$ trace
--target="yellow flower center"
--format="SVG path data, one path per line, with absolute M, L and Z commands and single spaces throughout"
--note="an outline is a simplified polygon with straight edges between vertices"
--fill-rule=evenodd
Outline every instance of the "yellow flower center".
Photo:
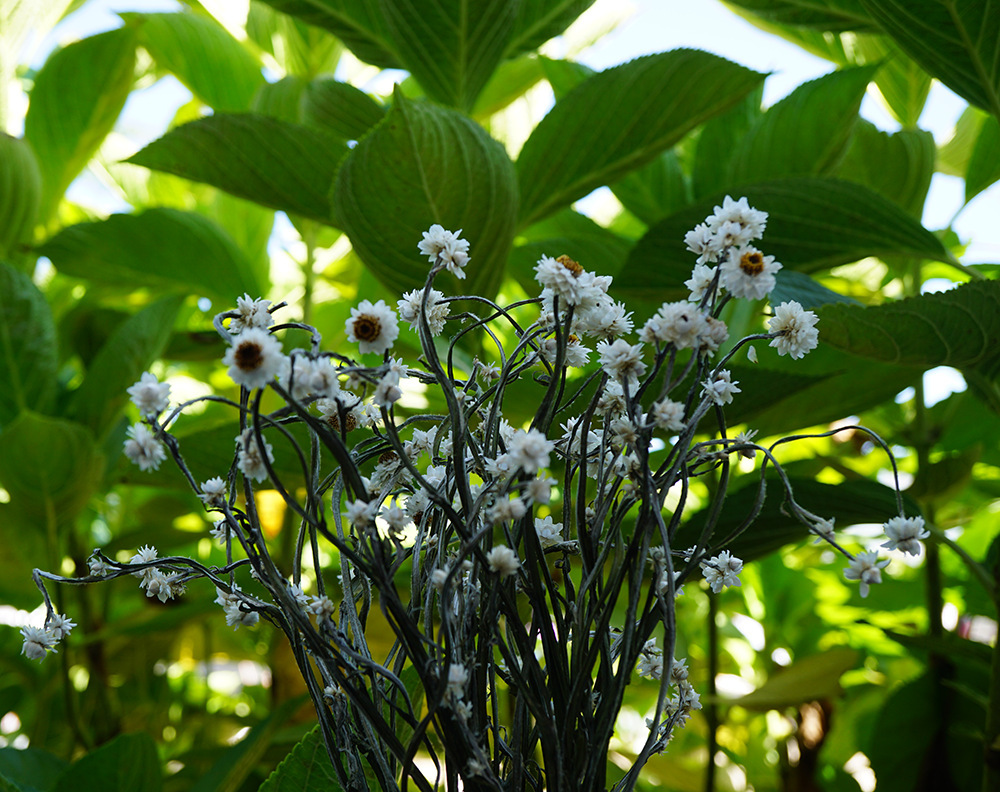
M 751 251 L 743 254 L 740 261 L 740 269 L 750 276 L 760 275 L 764 268 L 764 256 L 758 251 Z
M 556 261 L 571 272 L 572 272 L 574 276 L 579 276 L 585 269 L 577 262 L 572 259 L 567 255 L 563 254 L 556 258 Z

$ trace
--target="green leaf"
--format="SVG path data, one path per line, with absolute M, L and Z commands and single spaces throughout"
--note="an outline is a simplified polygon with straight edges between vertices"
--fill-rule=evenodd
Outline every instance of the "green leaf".
M 271 54 L 287 74 L 308 80 L 322 73 L 334 73 L 344 48 L 342 44 L 328 32 L 286 14 L 280 13 L 261 2 L 250 3 L 246 26 L 247 36 L 263 50 Z
M 137 30 L 140 42 L 160 68 L 173 74 L 200 100 L 217 111 L 236 112 L 247 110 L 258 88 L 264 81 L 260 63 L 212 17 L 181 13 L 121 14 L 126 23 Z
M 182 302 L 182 297 L 168 297 L 151 304 L 131 317 L 115 330 L 88 368 L 83 382 L 73 395 L 69 412 L 99 435 L 103 434 L 117 417 L 128 399 L 127 388 L 136 382 L 139 378 L 162 353 L 170 337 L 175 318 Z
M 299 741 L 288 756 L 284 759 L 259 788 L 259 792 L 338 792 L 341 788 L 336 773 L 329 759 L 319 726 L 315 726 L 303 739 Z
M 732 160 L 744 136 L 763 116 L 762 104 L 763 88 L 762 83 L 734 107 L 722 115 L 711 119 L 700 128 L 694 147 L 694 157 L 691 169 L 692 192 L 694 197 L 699 198 L 726 189 L 730 184 L 729 174 Z
M 516 5 L 505 0 L 439 0 L 434 3 L 421 3 L 414 0 L 380 0 L 379 5 L 394 44 L 393 49 L 402 64 L 419 83 L 428 97 L 447 105 L 468 111 L 502 59 L 514 29 Z
M 836 71 L 800 85 L 789 95 L 774 105 L 742 136 L 730 166 L 730 183 L 744 183 L 791 176 L 818 175 L 829 172 L 842 156 L 847 146 L 865 91 L 875 72 L 875 67 L 865 66 Z
M 1000 350 L 996 342 L 1000 335 L 1000 281 L 974 281 L 944 292 L 927 294 L 877 306 L 861 307 L 841 305 L 826 306 L 818 310 L 820 334 L 823 342 L 856 356 L 883 363 L 928 368 L 944 365 L 960 368 L 992 368 L 1000 364 Z
M 19 792 L 57 792 L 55 784 L 67 764 L 63 759 L 51 753 L 35 748 L 16 749 L 11 747 L 0 748 L 0 781 L 5 782 Z
M 833 291 L 824 286 L 805 273 L 783 269 L 776 274 L 776 285 L 769 296 L 769 302 L 773 305 L 779 305 L 784 302 L 791 301 L 797 301 L 804 309 L 813 309 L 819 306 L 834 303 L 860 304 L 856 300 Z
M 746 10 L 766 21 L 786 25 L 807 27 L 823 31 L 862 30 L 872 27 L 872 22 L 864 7 L 862 0 L 726 0 L 727 5 Z
M 266 82 L 261 85 L 254 97 L 251 107 L 251 113 L 267 116 L 291 124 L 302 124 L 303 98 L 308 82 L 301 77 L 293 76 L 287 76 L 275 82 Z
M 927 71 L 964 99 L 1000 118 L 1000 48 L 995 44 L 1000 38 L 1000 8 L 995 0 L 861 0 L 870 15 L 899 46 Z
M 262 0 L 274 9 L 331 32 L 361 60 L 383 68 L 400 68 L 400 62 L 394 50 L 384 16 L 381 12 L 380 4 L 369 0 Z
M 626 208 L 647 225 L 651 225 L 690 204 L 691 190 L 686 176 L 675 151 L 665 151 L 648 164 L 630 173 L 611 187 L 613 193 Z
M 594 0 L 522 0 L 517 5 L 513 33 L 510 39 L 507 56 L 522 52 L 533 51 L 549 40 L 561 34 L 585 11 L 593 4 Z
M 486 121 L 496 113 L 504 109 L 512 102 L 522 96 L 545 77 L 541 58 L 531 55 L 504 62 L 497 68 L 477 98 L 476 102 L 470 113 L 477 120 Z
M 539 57 L 546 80 L 550 83 L 557 101 L 561 99 L 578 85 L 597 73 L 589 67 L 577 62 L 566 60 L 556 60 L 545 57 Z
M 736 194 L 748 196 L 749 204 L 769 213 L 767 229 L 759 246 L 788 268 L 811 272 L 859 260 L 868 256 L 912 256 L 951 263 L 951 256 L 938 239 L 896 205 L 862 185 L 828 178 L 793 178 L 740 187 Z M 712 212 L 713 205 L 722 203 L 722 195 L 716 195 L 671 216 L 650 229 L 632 250 L 628 263 L 613 285 L 618 294 L 641 299 L 665 300 L 683 298 L 688 294 L 683 282 L 689 278 L 695 260 L 684 244 L 684 235 Z
M 790 707 L 817 700 L 831 700 L 839 698 L 842 692 L 839 682 L 841 675 L 857 666 L 860 655 L 856 650 L 845 647 L 837 647 L 821 653 L 802 658 L 770 675 L 765 683 L 750 693 L 724 702 L 728 706 L 736 705 L 748 709 L 765 711 Z
M 859 34 L 851 36 L 851 46 L 848 50 L 853 63 L 870 63 L 879 65 L 874 81 L 882 100 L 889 111 L 904 128 L 912 129 L 916 127 L 925 106 L 932 82 L 930 75 L 902 51 L 891 38 L 881 35 Z
M 0 429 L 22 411 L 29 408 L 38 411 L 47 411 L 55 394 L 58 362 L 55 328 L 50 308 L 44 296 L 27 275 L 0 261 L 0 383 Z
M 926 755 L 939 749 L 934 742 L 943 721 L 941 695 L 929 670 L 918 679 L 896 688 L 883 705 L 870 733 L 870 744 L 864 748 L 880 781 L 878 786 L 891 792 L 903 792 L 920 788 Z
M 302 123 L 321 130 L 325 130 L 346 140 L 359 140 L 384 118 L 386 110 L 367 94 L 349 84 L 327 78 L 313 80 L 306 87 L 302 100 Z
M 128 162 L 212 185 L 235 195 L 266 206 L 329 223 L 330 211 L 327 195 L 339 162 L 346 150 L 332 135 L 308 127 L 286 123 L 266 116 L 250 114 L 228 115 L 217 114 L 173 129 L 130 158 Z
M 134 73 L 136 37 L 132 30 L 120 29 L 99 34 L 71 44 L 50 56 L 36 76 L 25 121 L 25 136 L 36 154 L 42 177 L 43 193 L 38 221 L 44 222 L 51 216 L 66 189 L 94 154 L 114 124 L 132 87 Z
M 155 742 L 145 732 L 121 735 L 83 756 L 64 772 L 57 789 L 72 789 L 76 792 L 108 792 L 120 790 L 131 792 L 162 792 L 162 773 Z
M 137 215 L 115 214 L 105 220 L 68 227 L 40 247 L 39 253 L 49 258 L 56 268 L 67 275 L 110 284 L 131 284 L 182 292 L 207 294 L 228 305 L 245 292 L 255 296 L 263 294 L 263 285 L 255 275 L 251 264 L 229 236 L 212 221 L 197 214 L 171 209 L 151 209 Z
M 957 121 L 951 138 L 938 148 L 936 164 L 937 170 L 945 174 L 961 178 L 965 178 L 971 156 L 984 122 L 990 116 L 976 108 L 969 106 L 963 112 Z
M 700 124 L 736 104 L 762 80 L 764 76 L 708 53 L 692 50 L 675 51 L 642 57 L 592 76 L 560 100 L 533 131 L 521 151 L 516 164 L 521 194 L 520 226 L 525 226 L 590 193 L 595 187 L 615 182 L 629 171 L 647 163 Z
M 416 248 L 423 232 L 436 222 L 453 231 L 462 229 L 471 246 L 467 280 L 462 289 L 491 297 L 499 287 L 513 235 L 518 202 L 513 168 L 504 148 L 466 116 L 431 104 L 409 101 L 397 89 L 392 108 L 384 120 L 350 152 L 339 171 L 333 196 L 336 224 L 345 230 L 362 262 L 390 289 L 398 293 L 424 285 L 429 265 Z M 438 288 L 452 289 L 454 281 L 447 273 L 437 281 Z
M 89 428 L 73 421 L 43 416 L 25 410 L 0 433 L 0 445 L 5 451 L 0 457 L 0 481 L 10 495 L 9 518 L 17 519 L 22 527 L 29 526 L 40 532 L 71 521 L 86 504 L 103 473 L 104 461 Z
M 996 117 L 987 117 L 982 124 L 970 157 L 965 175 L 965 199 L 966 203 L 1000 179 L 1000 123 Z
M 936 150 L 933 136 L 925 130 L 905 129 L 892 134 L 880 130 L 866 121 L 859 120 L 847 154 L 836 170 L 836 176 L 863 184 L 896 203 L 916 218 L 920 218 L 933 174 Z
M 37 159 L 30 145 L 23 139 L 15 138 L 0 131 L 0 258 L 15 257 L 32 243 L 42 195 L 42 178 Z

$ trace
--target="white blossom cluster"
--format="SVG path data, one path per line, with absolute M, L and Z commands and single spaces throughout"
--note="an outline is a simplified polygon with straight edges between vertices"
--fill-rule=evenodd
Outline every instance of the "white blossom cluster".
M 61 614 L 51 613 L 43 627 L 38 627 L 27 625 L 21 627 L 20 631 L 23 637 L 22 654 L 30 660 L 43 660 L 49 652 L 56 652 L 56 645 L 77 626 L 71 619 Z

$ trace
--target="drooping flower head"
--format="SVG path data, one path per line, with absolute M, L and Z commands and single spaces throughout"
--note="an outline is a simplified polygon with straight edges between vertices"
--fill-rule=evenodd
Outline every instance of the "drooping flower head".
M 925 523 L 923 518 L 919 516 L 913 517 L 897 516 L 886 522 L 884 526 L 885 534 L 890 539 L 881 546 L 891 549 L 897 549 L 905 553 L 916 556 L 920 555 L 922 547 L 919 541 L 925 539 L 931 534 L 925 528 Z
M 349 341 L 358 343 L 360 353 L 365 354 L 371 352 L 381 355 L 391 348 L 399 333 L 397 315 L 381 300 L 373 304 L 370 300 L 362 300 L 358 306 L 351 309 L 351 317 L 346 321 L 345 328 Z
M 144 472 L 152 470 L 157 470 L 161 462 L 167 457 L 162 444 L 157 440 L 153 432 L 143 424 L 133 424 L 127 431 L 127 437 L 123 449 L 126 456 Z
M 422 234 L 423 238 L 418 244 L 418 249 L 433 265 L 439 261 L 457 278 L 464 279 L 466 274 L 463 270 L 469 260 L 469 242 L 461 238 L 462 228 L 455 232 L 444 229 L 440 224 L 432 224 L 430 229 Z
M 849 563 L 849 567 L 843 571 L 847 580 L 860 580 L 859 593 L 863 598 L 867 596 L 870 585 L 881 583 L 881 570 L 888 565 L 889 559 L 879 562 L 877 552 L 859 552 Z

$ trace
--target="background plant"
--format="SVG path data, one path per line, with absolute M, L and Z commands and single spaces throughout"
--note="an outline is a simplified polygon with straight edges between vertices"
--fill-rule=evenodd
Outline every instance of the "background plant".
M 28 30 L 52 24 L 69 4 L 3 4 L 0 77 L 31 89 L 22 144 L 5 139 L 3 213 L 3 331 L 0 480 L 8 495 L 0 525 L 7 535 L 3 598 L 33 608 L 36 597 L 22 570 L 78 566 L 96 543 L 110 553 L 150 542 L 181 548 L 204 540 L 206 526 L 165 476 L 141 487 L 119 463 L 126 388 L 158 357 L 167 361 L 161 373 L 203 375 L 220 353 L 197 297 L 227 305 L 233 294 L 271 295 L 267 243 L 275 207 L 287 212 L 300 233 L 301 313 L 334 338 L 356 291 L 376 299 L 415 282 L 412 233 L 442 221 L 492 251 L 473 290 L 519 294 L 541 252 L 556 249 L 610 275 L 642 320 L 688 276 L 682 235 L 729 191 L 770 212 L 770 251 L 786 266 L 778 288 L 819 313 L 824 342 L 803 368 L 761 363 L 737 374 L 744 392 L 731 417 L 768 436 L 855 414 L 911 454 L 903 460 L 925 515 L 985 567 L 974 567 L 931 543 L 926 567 L 874 592 L 864 605 L 812 564 L 818 549 L 780 550 L 799 531 L 776 511 L 758 545 L 775 551 L 757 562 L 761 582 L 680 615 L 706 624 L 704 641 L 689 654 L 710 678 L 757 688 L 740 706 L 712 708 L 650 773 L 682 789 L 706 784 L 700 750 L 707 742 L 725 769 L 713 783 L 739 785 L 742 774 L 760 789 L 808 776 L 851 785 L 842 768 L 859 750 L 869 758 L 881 784 L 911 789 L 920 777 L 975 789 L 984 723 L 988 745 L 999 728 L 989 684 L 990 653 L 969 638 L 994 618 L 991 507 L 996 496 L 996 292 L 992 265 L 953 266 L 963 244 L 947 228 L 930 235 L 917 222 L 933 170 L 963 176 L 969 200 L 996 179 L 995 32 L 947 3 L 828 2 L 822 11 L 792 1 L 754 4 L 745 12 L 840 67 L 763 112 L 754 91 L 764 77 L 691 52 L 657 56 L 593 77 L 576 63 L 532 55 L 537 44 L 569 22 L 584 4 L 496 4 L 488 26 L 467 30 L 410 18 L 392 2 L 380 14 L 349 2 L 283 7 L 307 14 L 302 21 L 254 4 L 239 41 L 199 5 L 179 14 L 130 16 L 123 28 L 63 48 L 36 73 L 17 73 L 10 55 Z M 59 654 L 69 687 L 19 658 L 16 631 L 9 631 L 5 701 L 35 745 L 67 756 L 141 725 L 159 741 L 164 759 L 186 764 L 166 782 L 182 786 L 217 763 L 207 783 L 240 783 L 235 754 L 266 756 L 288 693 L 277 648 L 210 629 L 196 605 L 151 610 L 141 597 L 84 594 L 86 642 Z M 110 130 L 129 93 L 169 71 L 196 96 L 165 137 L 134 156 L 147 169 L 115 163 L 132 154 Z M 559 100 L 512 161 L 481 129 L 505 138 L 502 107 L 544 78 Z M 879 459 L 819 441 L 796 472 L 838 493 L 879 472 Z M 327 79 L 345 48 L 378 67 L 403 67 L 412 75 L 388 104 Z M 939 147 L 917 126 L 931 74 L 971 103 L 951 142 Z M 274 670 L 271 689 L 249 685 L 233 697 L 214 691 L 199 659 L 223 654 L 261 660 Z M 136 211 L 103 219 L 64 198 L 65 188 L 84 167 L 112 184 Z M 941 364 L 959 368 L 970 388 L 929 408 L 922 399 L 922 372 Z M 610 185 L 625 209 L 605 228 L 567 207 L 601 183 Z M 231 452 L 231 436 L 208 410 L 189 439 L 208 465 Z M 872 79 L 903 128 L 889 135 L 856 118 L 861 96 Z M 194 751 L 246 726 L 256 727 L 230 754 Z M 483 47 L 430 46 L 429 30 L 479 45 L 484 31 L 502 31 Z M 428 195 L 419 176 L 432 168 L 447 195 Z M 945 294 L 922 294 L 931 279 L 961 284 Z M 899 745 L 893 719 L 920 727 Z M 934 17 L 935 24 L 915 32 L 912 20 Z M 703 67 L 693 84 L 686 71 L 694 62 Z M 166 674 L 142 674 L 159 659 Z M 751 716 L 754 707 L 790 715 Z

